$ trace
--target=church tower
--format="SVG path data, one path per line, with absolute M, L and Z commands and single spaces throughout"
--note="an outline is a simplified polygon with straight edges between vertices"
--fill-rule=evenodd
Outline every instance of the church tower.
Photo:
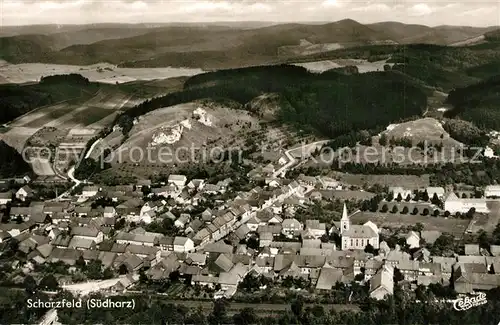
M 341 221 L 341 227 L 340 232 L 342 233 L 349 230 L 350 224 L 350 223 L 347 212 L 346 204 L 344 203 L 342 216 Z

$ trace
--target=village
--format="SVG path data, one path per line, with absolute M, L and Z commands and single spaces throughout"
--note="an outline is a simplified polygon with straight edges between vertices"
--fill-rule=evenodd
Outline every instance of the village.
M 467 294 L 500 286 L 500 246 L 492 244 L 487 247 L 473 238 L 481 231 L 481 223 L 497 226 L 499 213 L 495 205 L 500 194 L 500 186 L 487 186 L 483 191 L 466 193 L 447 192 L 443 187 L 410 188 L 390 187 L 379 193 L 371 192 L 329 177 L 300 175 L 294 179 L 287 179 L 282 167 L 269 164 L 250 171 L 247 175 L 256 186 L 245 192 L 233 192 L 230 178 L 211 184 L 202 179 L 189 179 L 184 175 L 169 175 L 167 183 L 153 184 L 149 179 L 128 185 L 112 186 L 84 185 L 78 193 L 59 200 L 36 201 L 36 191 L 31 188 L 29 178 L 18 180 L 23 184 L 18 190 L 0 193 L 0 202 L 5 212 L 0 225 L 0 240 L 3 258 L 10 262 L 12 269 L 7 275 L 11 282 L 22 284 L 27 273 L 36 275 L 40 267 L 61 266 L 69 272 L 58 277 L 54 290 L 61 287 L 80 295 L 95 291 L 118 293 L 135 290 L 141 276 L 156 281 L 180 278 L 190 285 L 210 289 L 211 298 L 233 298 L 243 280 L 249 277 L 262 277 L 278 283 L 292 279 L 305 280 L 311 288 L 319 291 L 330 290 L 339 283 L 346 285 L 356 282 L 369 285 L 369 297 L 380 300 L 393 294 L 395 283 L 400 282 L 414 289 L 418 286 L 438 285 L 453 288 L 457 294 Z M 320 206 L 322 202 L 336 202 L 335 218 L 329 220 L 302 214 L 309 207 Z M 83 266 L 97 262 L 101 271 L 108 274 L 106 278 L 80 276 L 79 282 L 70 276 Z M 457 232 L 454 222 L 458 222 L 465 227 Z M 432 225 L 436 221 L 440 221 L 439 229 Z M 462 246 L 460 250 L 453 250 L 457 243 Z M 107 281 L 107 286 L 98 285 Z

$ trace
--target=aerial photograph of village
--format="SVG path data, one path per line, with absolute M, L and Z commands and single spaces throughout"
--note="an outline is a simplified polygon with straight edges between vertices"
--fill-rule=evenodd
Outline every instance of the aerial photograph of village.
M 59 325 L 65 324 L 252 325 L 500 325 L 500 5 L 499 1 L 369 0 L 0 0 L 0 324 Z

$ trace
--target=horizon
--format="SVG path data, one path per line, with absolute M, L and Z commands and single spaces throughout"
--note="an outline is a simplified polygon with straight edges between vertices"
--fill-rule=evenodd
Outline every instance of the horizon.
M 369 24 L 383 22 L 395 22 L 432 27 L 447 26 L 488 27 L 500 25 L 500 2 L 486 1 L 477 2 L 469 0 L 453 2 L 438 0 L 311 0 L 307 1 L 283 0 L 244 0 L 240 1 L 218 0 L 116 0 L 107 1 L 86 0 L 1 0 L 0 5 L 0 24 L 5 27 L 49 25 L 133 24 L 168 24 L 229 23 L 248 22 L 280 24 L 287 23 L 318 24 L 338 21 L 348 18 L 363 24 Z
M 131 23 L 107 21 L 92 23 L 66 23 L 62 24 L 52 23 L 28 24 L 16 25 L 4 25 L 1 27 L 26 27 L 49 26 L 58 26 L 62 27 L 67 26 L 88 26 L 111 25 L 135 26 L 142 25 L 161 26 L 189 24 L 189 25 L 212 24 L 210 25 L 228 24 L 232 24 L 236 25 L 241 24 L 261 24 L 267 26 L 292 24 L 305 25 L 325 25 L 339 22 L 347 20 L 352 20 L 360 24 L 365 25 L 388 23 L 394 23 L 434 28 L 447 27 L 460 27 L 483 28 L 492 28 L 496 27 L 500 28 L 500 22 L 495 25 L 476 26 L 472 25 L 452 25 L 448 24 L 432 25 L 408 23 L 395 20 L 388 20 L 366 23 L 350 18 L 343 18 L 343 19 L 332 21 L 267 21 L 263 20 L 259 21 L 258 20 L 226 21 L 190 21 L 154 22 L 141 22 Z

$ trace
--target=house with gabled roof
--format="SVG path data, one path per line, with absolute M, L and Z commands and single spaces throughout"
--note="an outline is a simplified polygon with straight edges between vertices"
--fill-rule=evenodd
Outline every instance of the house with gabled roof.
M 194 243 L 190 238 L 177 236 L 174 239 L 174 244 L 173 242 L 174 248 L 174 252 L 188 252 L 193 250 L 194 248 Z
M 27 185 L 25 185 L 18 190 L 15 195 L 18 200 L 25 201 L 28 199 L 32 198 L 34 195 L 34 191 Z
M 394 286 L 393 275 L 394 277 L 394 270 L 391 266 L 387 265 L 383 265 L 379 271 L 371 278 L 370 283 L 370 287 L 369 294 L 371 298 L 379 300 L 383 300 L 388 296 L 393 294 Z

